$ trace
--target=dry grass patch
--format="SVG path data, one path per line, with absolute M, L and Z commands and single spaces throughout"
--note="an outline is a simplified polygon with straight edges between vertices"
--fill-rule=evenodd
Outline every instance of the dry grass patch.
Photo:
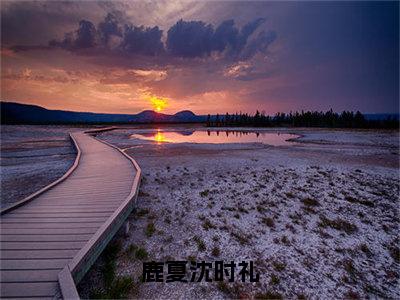
M 329 219 L 324 216 L 320 216 L 320 221 L 318 225 L 323 228 L 330 227 L 336 230 L 346 232 L 347 234 L 351 234 L 355 233 L 358 229 L 357 226 L 347 221 L 340 218 L 337 218 L 333 220 Z

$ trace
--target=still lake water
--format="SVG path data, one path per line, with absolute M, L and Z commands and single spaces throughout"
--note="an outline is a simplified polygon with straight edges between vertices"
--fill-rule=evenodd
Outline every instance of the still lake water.
M 285 134 L 266 132 L 233 131 L 209 131 L 205 130 L 187 131 L 166 131 L 159 130 L 145 133 L 137 133 L 130 135 L 130 138 L 152 141 L 159 144 L 167 142 L 168 143 L 210 143 L 214 144 L 235 143 L 262 143 L 274 146 L 278 146 L 293 145 L 294 141 L 287 141 L 299 136 L 292 134 Z

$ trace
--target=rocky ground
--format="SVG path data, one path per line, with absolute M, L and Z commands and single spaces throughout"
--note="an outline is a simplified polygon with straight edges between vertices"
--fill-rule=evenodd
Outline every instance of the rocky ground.
M 129 130 L 103 133 L 100 137 L 123 148 L 138 161 L 144 174 L 136 211 L 129 217 L 130 231 L 127 236 L 120 233 L 80 284 L 81 297 L 179 298 L 333 298 L 361 298 L 370 297 L 399 298 L 400 255 L 399 250 L 399 152 L 397 132 L 307 130 L 299 129 L 289 131 L 303 136 L 295 146 L 272 147 L 258 144 L 209 145 L 205 144 L 169 144 L 145 143 L 129 140 Z M 260 274 L 260 283 L 243 283 L 238 279 L 233 283 L 204 282 L 200 283 L 141 283 L 142 263 L 151 260 L 163 262 L 170 260 L 207 261 L 254 261 L 256 271 Z

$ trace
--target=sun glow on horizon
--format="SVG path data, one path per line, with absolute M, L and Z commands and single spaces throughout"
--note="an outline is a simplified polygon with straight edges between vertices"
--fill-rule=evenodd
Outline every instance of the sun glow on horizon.
M 150 99 L 150 101 L 152 105 L 154 110 L 158 112 L 160 112 L 166 108 L 168 104 L 167 98 L 158 97 L 154 96 L 151 96 Z

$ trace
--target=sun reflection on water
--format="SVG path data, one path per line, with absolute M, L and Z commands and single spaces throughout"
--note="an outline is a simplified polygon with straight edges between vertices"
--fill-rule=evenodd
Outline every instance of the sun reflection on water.
M 157 144 L 160 144 L 167 141 L 167 140 L 164 134 L 159 130 L 157 130 L 157 132 L 154 136 L 154 138 L 153 136 L 155 142 L 157 142 Z

